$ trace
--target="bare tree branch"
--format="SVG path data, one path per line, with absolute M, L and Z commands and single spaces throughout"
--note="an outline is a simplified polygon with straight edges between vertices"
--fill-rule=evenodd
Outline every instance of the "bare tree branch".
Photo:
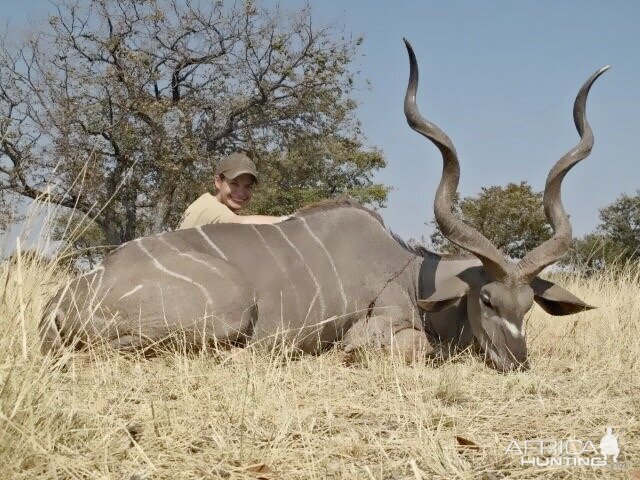
M 295 168 L 289 179 L 296 178 L 300 188 L 315 189 L 313 195 L 330 195 L 332 191 L 372 185 L 367 168 L 379 168 L 380 154 L 364 151 L 354 116 L 355 104 L 349 97 L 352 87 L 349 65 L 358 43 L 332 28 L 314 27 L 308 8 L 295 12 L 267 8 L 254 3 L 226 4 L 170 0 L 135 2 L 127 0 L 93 0 L 89 2 L 59 1 L 48 20 L 15 45 L 0 41 L 0 184 L 0 190 L 35 198 L 49 188 L 48 201 L 89 212 L 95 204 L 100 207 L 95 221 L 105 241 L 112 244 L 174 226 L 186 205 L 211 185 L 211 175 L 217 161 L 234 149 L 243 148 L 264 159 L 265 174 L 278 182 L 287 176 L 274 166 L 285 153 L 317 167 L 312 181 L 307 168 Z M 326 170 L 326 156 L 334 158 L 336 171 L 343 169 L 349 155 L 370 155 L 361 170 L 351 172 L 353 180 Z M 326 179 L 331 180 L 331 189 L 317 190 Z M 307 156 L 290 153 L 309 150 Z M 48 178 L 55 171 L 55 184 Z

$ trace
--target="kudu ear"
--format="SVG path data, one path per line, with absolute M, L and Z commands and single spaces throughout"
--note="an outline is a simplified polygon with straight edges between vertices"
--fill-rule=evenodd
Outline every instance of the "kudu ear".
M 549 281 L 541 279 L 536 277 L 530 284 L 534 291 L 534 299 L 546 312 L 552 315 L 559 316 L 568 315 L 596 308 L 596 307 L 587 304 L 561 287 Z
M 420 299 L 416 302 L 420 308 L 428 312 L 437 312 L 455 305 L 460 299 L 466 295 L 470 286 L 459 278 L 454 276 L 447 279 L 442 282 L 439 282 L 436 286 L 435 292 L 425 299 Z

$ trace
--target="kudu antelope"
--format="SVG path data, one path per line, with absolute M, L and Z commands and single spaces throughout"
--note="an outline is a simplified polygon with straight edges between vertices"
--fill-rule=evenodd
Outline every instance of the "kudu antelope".
M 519 263 L 510 263 L 485 236 L 453 216 L 451 209 L 459 178 L 459 164 L 453 144 L 440 129 L 422 118 L 415 106 L 419 67 L 409 43 L 410 75 L 404 106 L 409 125 L 436 145 L 442 154 L 444 167 L 435 198 L 435 217 L 444 235 L 477 258 L 443 258 L 433 253 L 414 251 L 389 233 L 377 214 L 350 201 L 330 203 L 301 210 L 290 219 L 275 225 L 215 224 L 133 240 L 111 253 L 97 269 L 78 278 L 55 296 L 42 323 L 44 351 L 71 344 L 84 345 L 103 340 L 118 348 L 150 348 L 181 332 L 183 341 L 201 348 L 212 342 L 241 345 L 269 339 L 287 342 L 305 352 L 316 353 L 342 339 L 347 349 L 371 342 L 399 348 L 404 353 L 425 354 L 436 341 L 455 347 L 478 346 L 493 366 L 503 372 L 527 364 L 524 317 L 535 301 L 550 314 L 565 315 L 592 308 L 559 286 L 536 276 L 543 268 L 559 259 L 568 249 L 571 239 L 571 227 L 560 198 L 561 183 L 568 170 L 589 154 L 594 138 L 585 116 L 586 99 L 593 81 L 607 69 L 598 70 L 582 87 L 574 104 L 574 119 L 581 138 L 577 146 L 559 160 L 550 171 L 544 193 L 545 213 L 554 230 L 553 237 L 527 254 Z

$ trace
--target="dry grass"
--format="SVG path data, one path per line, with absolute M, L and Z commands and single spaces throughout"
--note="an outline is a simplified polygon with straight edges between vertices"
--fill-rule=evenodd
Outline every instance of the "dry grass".
M 351 363 L 337 350 L 321 356 L 292 359 L 285 354 L 238 349 L 218 357 L 168 353 L 149 360 L 98 350 L 87 353 L 66 353 L 62 359 L 43 358 L 37 349 L 36 325 L 45 303 L 68 274 L 41 260 L 25 258 L 21 265 L 4 263 L 0 271 L 0 352 L 0 478 L 50 478 L 123 479 L 264 478 L 461 479 L 491 478 L 627 478 L 640 468 L 640 305 L 640 270 L 630 268 L 618 277 L 607 274 L 589 280 L 567 276 L 557 281 L 599 309 L 571 317 L 550 317 L 535 306 L 528 324 L 532 371 L 502 375 L 485 367 L 479 359 L 465 353 L 445 363 L 408 366 L 387 355 L 371 351 Z M 597 445 L 607 426 L 613 426 L 620 439 L 622 468 L 550 467 L 520 466 L 519 457 L 504 453 L 511 440 L 554 439 L 585 439 Z

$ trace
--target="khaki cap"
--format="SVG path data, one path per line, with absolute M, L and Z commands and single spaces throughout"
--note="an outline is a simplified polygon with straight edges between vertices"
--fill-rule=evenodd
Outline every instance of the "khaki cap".
M 246 155 L 242 153 L 236 152 L 224 158 L 218 165 L 215 171 L 215 175 L 222 175 L 226 178 L 233 179 L 243 174 L 251 174 L 257 182 L 258 176 L 256 166 L 252 160 Z

